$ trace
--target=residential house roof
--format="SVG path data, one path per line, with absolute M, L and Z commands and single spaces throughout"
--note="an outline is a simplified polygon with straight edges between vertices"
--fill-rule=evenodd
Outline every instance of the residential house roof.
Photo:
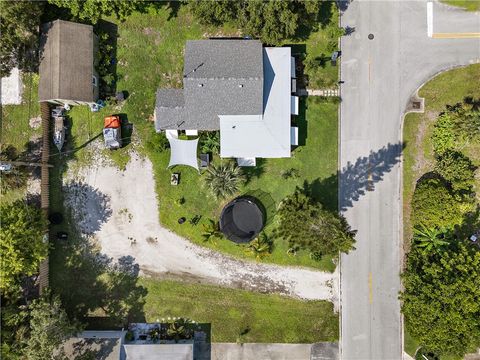
M 264 110 L 263 115 L 220 115 L 220 157 L 253 158 L 275 158 L 291 156 L 291 140 L 290 136 L 291 118 L 291 47 L 279 47 L 277 48 L 264 48 L 263 65 L 265 78 L 264 85 Z
M 258 115 L 263 113 L 263 74 L 262 43 L 256 40 L 200 40 L 196 41 L 187 41 L 185 53 L 183 89 L 159 89 L 157 93 L 156 116 L 156 130 L 173 129 L 219 130 L 220 126 L 218 115 L 224 114 L 235 115 Z
M 39 90 L 39 101 L 46 101 L 56 99 L 90 102 L 95 101 L 92 83 L 92 76 L 94 72 L 94 35 L 92 26 L 60 20 L 42 24 L 40 73 Z

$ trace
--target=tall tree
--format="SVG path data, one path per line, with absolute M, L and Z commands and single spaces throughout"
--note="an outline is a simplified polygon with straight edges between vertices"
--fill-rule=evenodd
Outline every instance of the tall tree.
M 409 254 L 406 268 L 403 277 L 404 290 L 400 297 L 403 302 L 402 309 L 405 316 L 406 328 L 412 336 L 420 341 L 421 345 L 439 355 L 454 355 L 460 358 L 467 352 L 475 349 L 480 343 L 480 251 L 475 247 L 459 241 L 458 245 L 437 253 L 425 253 L 415 248 Z
M 105 0 L 48 0 L 49 3 L 61 7 L 69 9 L 69 10 L 73 17 L 79 20 L 87 21 L 93 24 L 97 23 L 100 18 L 107 16 L 114 15 L 121 20 L 125 19 L 129 15 L 138 8 L 138 6 L 143 2 L 140 0 L 117 1 Z
M 29 276 L 35 274 L 41 261 L 47 256 L 48 250 L 48 245 L 43 241 L 43 237 L 47 228 L 47 223 L 45 218 L 40 210 L 34 206 L 28 205 L 23 200 L 19 200 L 12 203 L 0 205 L 0 215 L 1 219 L 0 236 L 0 248 L 2 256 L 2 260 L 0 263 L 0 289 L 3 295 L 10 294 L 18 289 L 19 279 L 21 275 L 25 275 Z
M 209 187 L 213 194 L 218 200 L 233 195 L 238 191 L 240 187 L 245 181 L 245 177 L 240 167 L 236 166 L 233 162 L 228 162 L 230 163 L 217 165 L 213 164 L 208 168 L 204 178 L 206 185 Z
M 9 75 L 12 68 L 17 67 L 23 70 L 34 70 L 36 63 L 36 54 L 38 39 L 40 18 L 44 9 L 44 3 L 40 1 L 0 1 L 0 31 L 1 35 L 0 48 L 0 76 L 4 77 Z
M 67 338 L 77 333 L 80 329 L 79 325 L 70 321 L 57 296 L 55 296 L 49 299 L 48 295 L 36 300 L 29 306 L 30 320 L 29 326 L 30 330 L 24 352 L 27 360 L 61 359 L 65 359 L 61 345 Z
M 250 0 L 245 2 L 240 11 L 240 23 L 243 28 L 245 33 L 251 35 L 261 38 L 265 42 L 269 44 L 276 44 L 285 39 L 292 38 L 295 34 L 298 27 L 299 17 L 296 7 L 296 3 L 291 1 L 274 1 Z
M 326 254 L 335 255 L 339 252 L 347 252 L 354 248 L 355 238 L 356 231 L 352 230 L 343 216 L 337 214 L 326 210 L 322 208 L 321 204 L 315 202 L 306 194 L 297 189 L 297 191 L 283 200 L 277 214 L 281 218 L 275 233 L 284 239 L 288 240 L 290 247 L 299 247 L 314 253 L 324 255 Z

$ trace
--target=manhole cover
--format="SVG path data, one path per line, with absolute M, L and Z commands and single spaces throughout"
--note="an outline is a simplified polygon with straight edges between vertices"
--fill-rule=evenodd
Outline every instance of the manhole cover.
M 420 109 L 421 105 L 421 103 L 417 101 L 414 101 L 412 105 L 413 107 L 413 109 Z
M 368 36 L 368 39 L 373 40 L 374 38 L 374 36 L 371 32 Z

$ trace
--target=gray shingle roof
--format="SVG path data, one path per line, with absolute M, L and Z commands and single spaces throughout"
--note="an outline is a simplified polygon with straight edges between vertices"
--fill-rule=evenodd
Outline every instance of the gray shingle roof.
M 92 76 L 94 72 L 94 37 L 93 26 L 59 20 L 42 25 L 41 50 L 42 56 L 39 69 L 40 78 L 39 85 L 39 100 L 43 101 L 55 99 L 72 100 L 91 102 L 96 101 L 92 83 Z
M 200 40 L 198 41 L 188 41 L 186 45 L 184 73 L 183 107 L 178 106 L 178 99 L 174 100 L 172 98 L 180 97 L 180 90 L 166 89 L 160 89 L 157 93 L 156 118 L 156 130 L 167 129 L 219 130 L 220 126 L 218 115 L 260 115 L 263 111 L 263 59 L 261 42 L 254 40 Z

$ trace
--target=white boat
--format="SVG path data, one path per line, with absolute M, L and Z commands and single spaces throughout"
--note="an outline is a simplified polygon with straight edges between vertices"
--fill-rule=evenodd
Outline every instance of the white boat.
M 60 152 L 64 144 L 65 138 L 65 137 L 64 116 L 57 116 L 53 118 L 54 120 L 54 129 L 53 142 Z

